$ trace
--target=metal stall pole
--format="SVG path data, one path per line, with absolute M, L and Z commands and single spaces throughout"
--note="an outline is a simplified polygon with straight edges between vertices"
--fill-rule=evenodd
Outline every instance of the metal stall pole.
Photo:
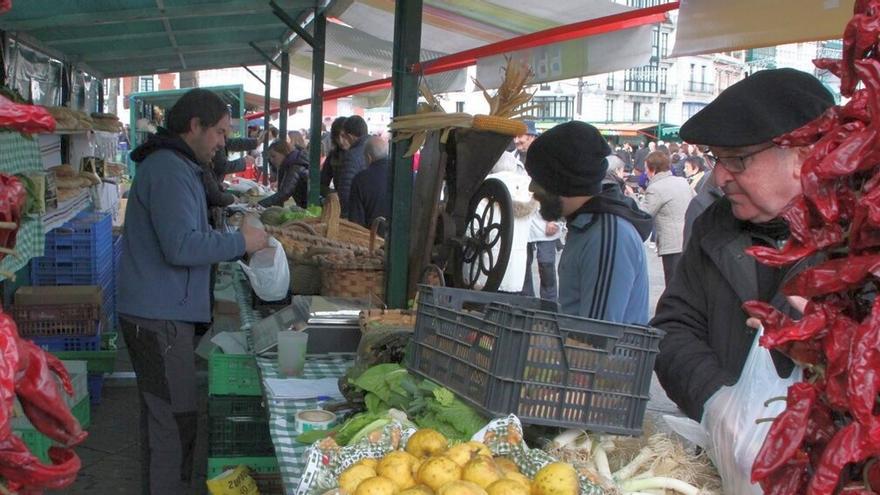
M 289 52 L 285 49 L 281 54 L 281 72 L 280 105 L 281 111 L 279 115 L 279 139 L 287 140 L 288 99 L 289 89 L 289 74 L 290 70 L 289 61 Z
M 265 69 L 264 114 L 263 153 L 262 154 L 262 172 L 261 174 L 263 186 L 269 185 L 269 163 L 267 155 L 268 151 L 270 136 L 269 130 L 270 126 L 271 96 L 270 91 L 271 87 L 272 69 L 272 64 L 267 63 Z
M 411 208 L 412 202 L 412 158 L 402 157 L 409 145 L 409 140 L 391 143 L 392 171 L 391 175 L 392 207 L 392 219 L 390 231 L 390 247 L 386 253 L 387 278 L 386 282 L 387 304 L 393 308 L 406 308 L 407 300 Z M 418 96 L 419 74 L 409 72 L 409 68 L 420 61 L 420 47 L 422 23 L 422 0 L 396 0 L 395 7 L 394 47 L 392 73 L 393 103 L 393 116 L 412 114 L 416 112 Z
M 320 203 L 320 176 L 322 135 L 324 67 L 325 59 L 326 17 L 325 13 L 316 11 L 313 35 L 312 84 L 310 138 L 309 160 L 310 164 L 309 171 L 309 196 L 308 201 L 309 205 L 316 205 Z

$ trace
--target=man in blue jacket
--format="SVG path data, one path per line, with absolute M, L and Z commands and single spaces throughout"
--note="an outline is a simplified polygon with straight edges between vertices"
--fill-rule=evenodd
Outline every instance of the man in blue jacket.
M 529 150 L 525 166 L 532 179 L 531 189 L 539 202 L 541 215 L 548 221 L 566 218 L 568 232 L 559 267 L 559 302 L 562 313 L 609 321 L 632 324 L 646 324 L 649 318 L 648 295 L 649 288 L 647 263 L 643 242 L 651 232 L 651 217 L 629 202 L 616 184 L 602 185 L 607 167 L 606 157 L 611 151 L 604 139 L 595 127 L 578 120 L 556 126 L 535 139 Z
M 118 287 L 120 324 L 137 378 L 141 408 L 142 482 L 145 494 L 189 494 L 197 424 L 197 396 L 193 343 L 194 323 L 210 321 L 209 276 L 211 265 L 257 251 L 268 245 L 266 232 L 243 224 L 237 233 L 221 233 L 212 230 L 209 224 L 202 175 L 216 152 L 224 147 L 230 118 L 227 106 L 218 96 L 206 90 L 194 89 L 183 95 L 167 114 L 167 126 L 131 153 L 131 158 L 138 163 L 137 174 L 130 191 L 126 217 Z

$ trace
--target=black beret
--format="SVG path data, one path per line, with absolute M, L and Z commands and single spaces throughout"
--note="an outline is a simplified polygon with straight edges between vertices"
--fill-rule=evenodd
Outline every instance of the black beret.
M 764 143 L 807 124 L 819 116 L 829 107 L 835 104 L 834 97 L 818 79 L 808 73 L 786 68 L 759 71 L 724 90 L 708 105 L 695 114 L 681 126 L 679 134 L 683 141 L 696 144 L 727 147 L 741 147 Z
M 555 126 L 537 137 L 531 144 L 527 153 L 525 167 L 532 179 L 548 192 L 561 196 L 590 196 L 598 194 L 607 168 L 606 156 L 612 153 L 606 141 L 594 126 L 578 121 L 572 121 Z

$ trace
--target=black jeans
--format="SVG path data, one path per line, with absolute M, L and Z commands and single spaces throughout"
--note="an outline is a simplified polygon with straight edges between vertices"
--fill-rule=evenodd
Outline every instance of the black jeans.
M 190 492 L 197 427 L 197 391 L 193 342 L 193 325 L 187 322 L 145 319 L 120 314 L 120 325 L 136 375 L 140 401 L 140 437 L 142 452 L 142 493 L 150 495 L 169 495 L 186 494 Z

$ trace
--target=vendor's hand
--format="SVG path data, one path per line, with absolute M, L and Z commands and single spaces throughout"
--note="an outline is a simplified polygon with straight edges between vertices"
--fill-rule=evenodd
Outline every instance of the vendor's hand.
M 263 229 L 250 225 L 246 218 L 244 218 L 241 223 L 239 230 L 245 238 L 245 249 L 248 254 L 252 254 L 255 252 L 268 247 L 268 242 L 269 236 Z
M 555 222 L 548 222 L 546 225 L 545 230 L 545 234 L 548 236 L 552 236 L 558 233 L 559 231 L 559 227 L 557 223 Z

